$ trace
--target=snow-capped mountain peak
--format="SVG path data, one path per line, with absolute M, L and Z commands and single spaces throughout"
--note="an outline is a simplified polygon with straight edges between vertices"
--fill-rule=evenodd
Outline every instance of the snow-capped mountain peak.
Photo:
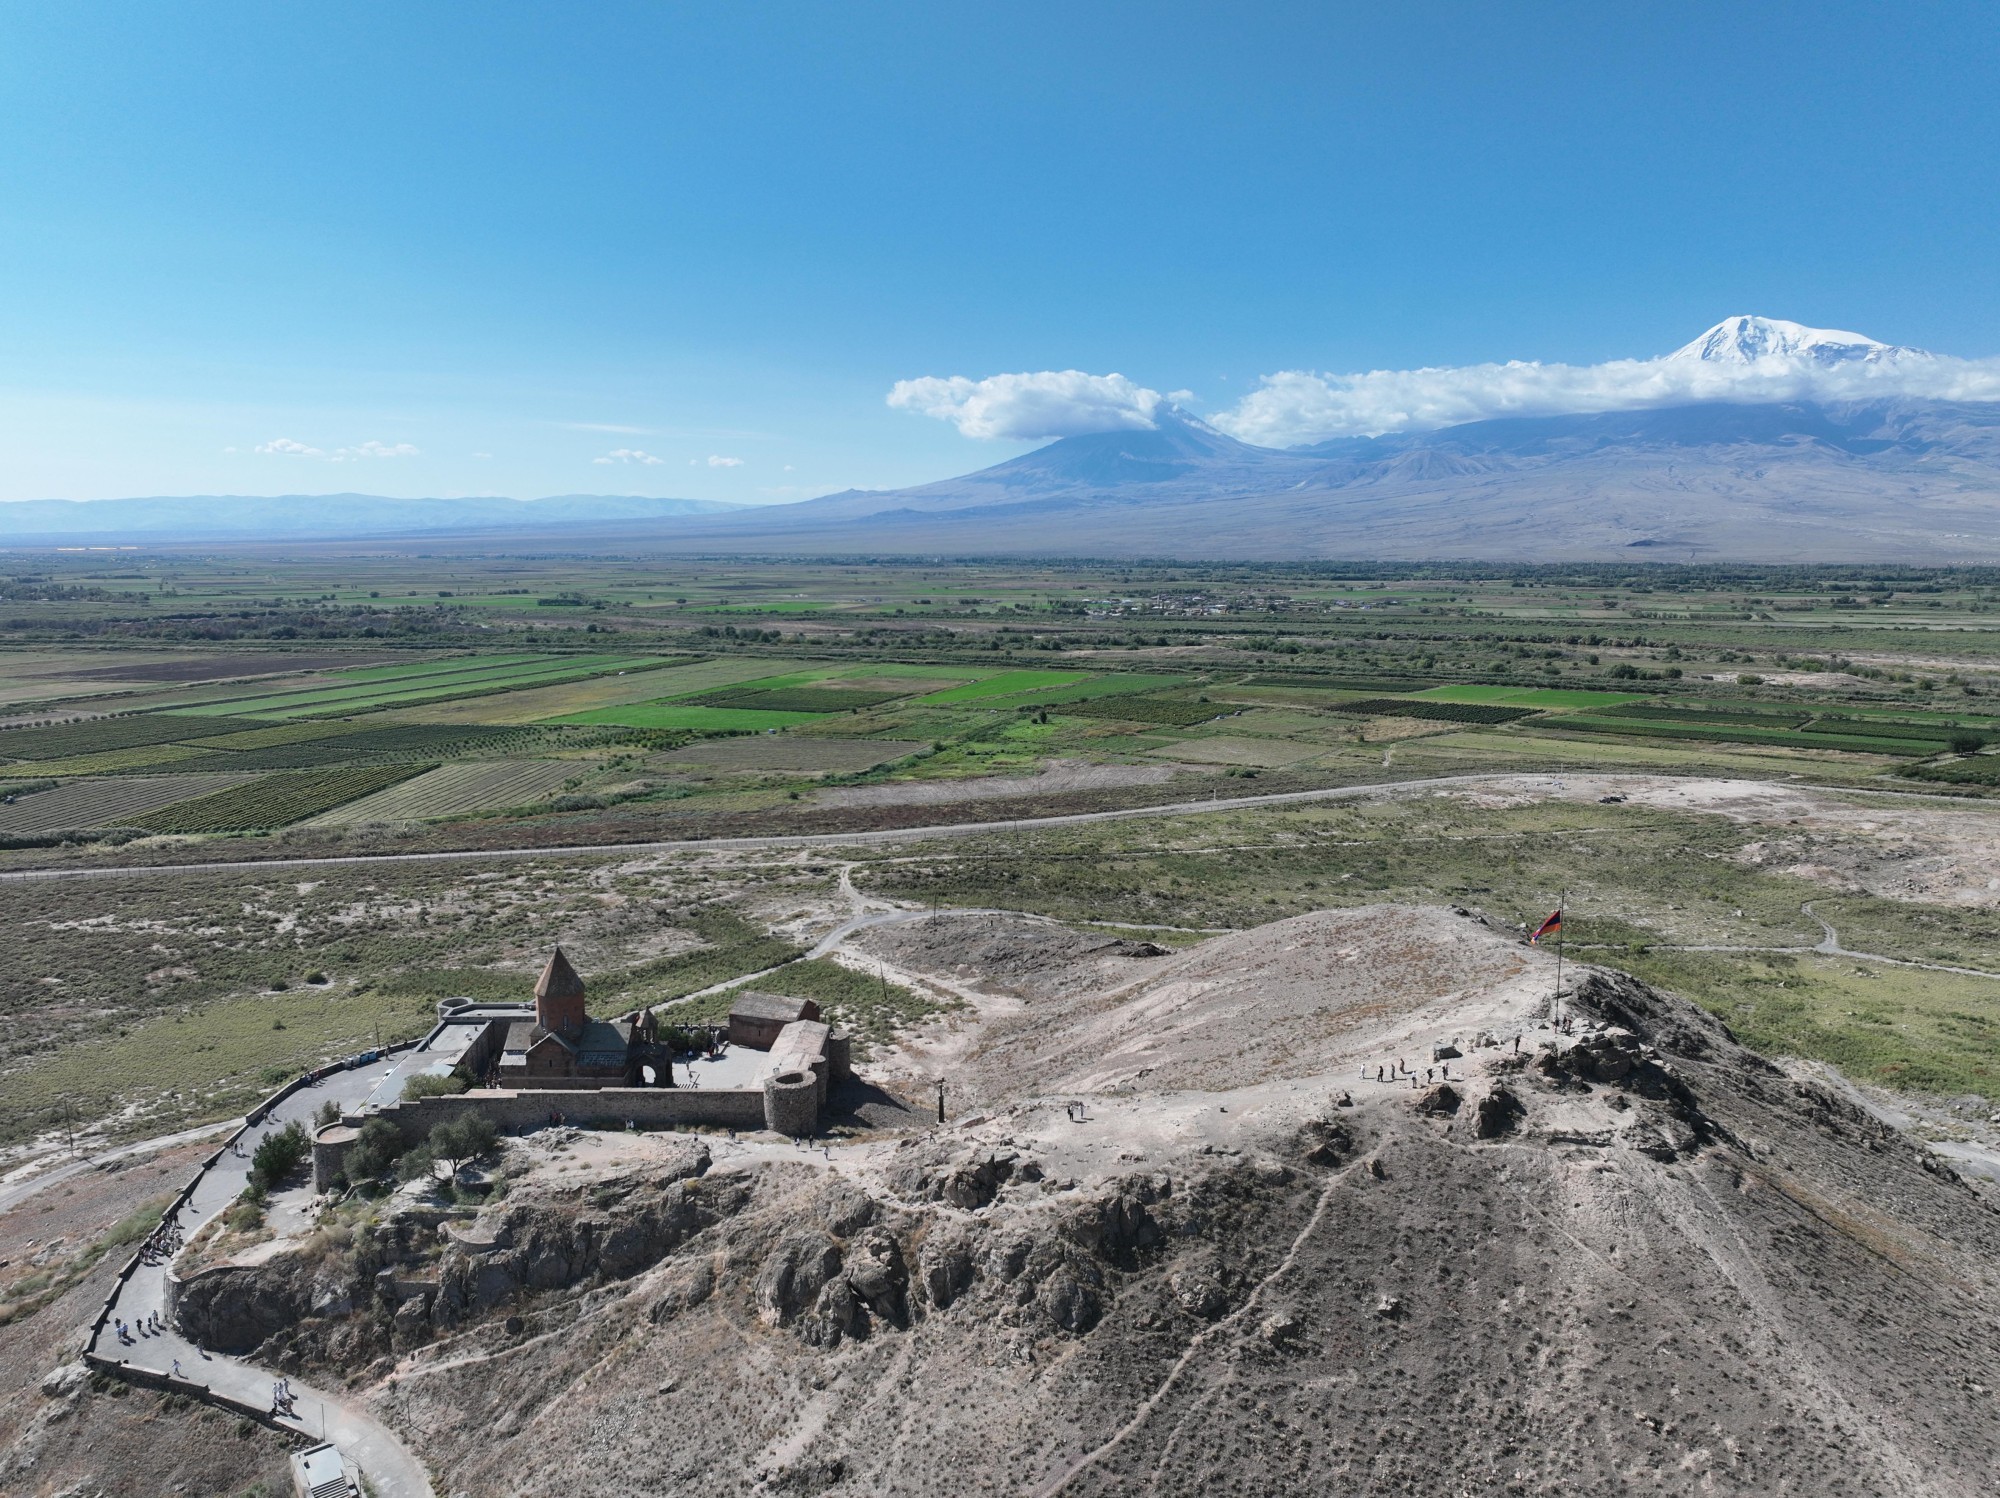
M 1929 357 L 1920 350 L 1884 344 L 1857 333 L 1810 327 L 1786 320 L 1744 315 L 1727 318 L 1669 356 L 1673 359 L 1742 366 L 1754 365 L 1771 359 L 1825 366 L 1855 362 L 1880 362 Z

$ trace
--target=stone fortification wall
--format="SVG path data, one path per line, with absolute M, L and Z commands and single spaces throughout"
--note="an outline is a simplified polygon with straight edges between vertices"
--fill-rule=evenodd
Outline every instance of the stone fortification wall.
M 402 1102 L 381 1110 L 380 1116 L 396 1125 L 407 1146 L 421 1142 L 439 1122 L 473 1113 L 484 1116 L 503 1132 L 517 1132 L 547 1125 L 551 1112 L 559 1112 L 568 1124 L 622 1126 L 629 1122 L 644 1127 L 686 1127 L 704 1125 L 752 1130 L 766 1127 L 764 1091 L 678 1088 L 591 1088 L 578 1090 L 474 1090 L 467 1093 Z

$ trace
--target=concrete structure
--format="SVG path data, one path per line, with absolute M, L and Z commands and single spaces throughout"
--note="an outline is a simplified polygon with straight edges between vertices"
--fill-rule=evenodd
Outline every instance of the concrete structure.
M 785 1026 L 800 1021 L 819 1021 L 820 1010 L 814 1001 L 753 991 L 742 991 L 734 998 L 728 1019 L 728 1036 L 730 1044 L 758 1050 L 771 1050 Z
M 336 1447 L 329 1443 L 324 1443 L 294 1454 L 291 1459 L 295 1498 L 359 1498 L 360 1490 Z

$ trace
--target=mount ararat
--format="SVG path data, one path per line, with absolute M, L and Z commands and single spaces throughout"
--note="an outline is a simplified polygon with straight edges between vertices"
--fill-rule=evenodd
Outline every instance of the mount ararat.
M 2000 373 L 1856 335 L 1756 317 L 1731 317 L 1664 358 L 1607 366 L 1623 383 L 1591 411 L 1524 414 L 1282 447 L 1258 446 L 1194 414 L 1159 398 L 1140 426 L 1071 436 L 965 476 L 892 491 L 848 491 L 781 506 L 731 507 L 682 501 L 570 495 L 535 501 L 388 500 L 352 495 L 267 500 L 136 500 L 0 504 L 0 537 L 18 542 L 354 539 L 417 534 L 487 547 L 559 526 L 565 546 L 677 553 L 1048 555 L 1236 560 L 1697 560 L 1935 564 L 2000 560 Z M 1490 366 L 1498 372 L 1558 373 L 1562 367 Z M 1939 398 L 1968 389 L 1982 398 Z

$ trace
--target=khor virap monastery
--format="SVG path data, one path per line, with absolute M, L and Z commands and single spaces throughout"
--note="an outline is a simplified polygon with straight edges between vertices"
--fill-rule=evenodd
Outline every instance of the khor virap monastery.
M 794 1137 L 818 1134 L 830 1090 L 850 1078 L 851 1041 L 845 1032 L 822 1021 L 813 1001 L 750 991 L 737 993 L 726 1026 L 692 1029 L 666 1024 L 649 1008 L 628 1019 L 602 1020 L 588 1015 L 585 983 L 560 947 L 553 952 L 535 985 L 533 1003 L 483 1004 L 465 998 L 441 1002 L 438 1026 L 392 1071 L 383 1089 L 356 1112 L 320 1129 L 314 1143 L 315 1177 L 329 1182 L 369 1117 L 389 1118 L 415 1143 L 442 1119 L 476 1111 L 504 1130 L 530 1128 L 556 1120 L 617 1126 L 769 1129 Z M 406 1077 L 455 1072 L 474 1084 L 466 1093 L 400 1101 Z

